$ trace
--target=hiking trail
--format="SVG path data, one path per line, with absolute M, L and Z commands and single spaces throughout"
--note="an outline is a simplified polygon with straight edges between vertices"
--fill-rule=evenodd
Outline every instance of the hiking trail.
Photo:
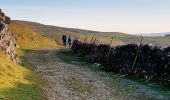
M 63 60 L 58 57 L 58 52 L 62 51 L 64 49 L 50 49 L 46 50 L 36 50 L 29 52 L 28 52 L 27 56 L 28 60 L 32 65 L 36 67 L 37 71 L 41 74 L 44 79 L 47 80 L 47 85 L 43 88 L 44 92 L 44 95 L 47 97 L 44 99 L 53 100 L 168 100 L 168 98 L 154 90 L 153 90 L 142 85 L 138 85 L 138 84 L 129 80 L 120 80 L 122 79 L 108 77 L 107 73 L 103 71 L 97 71 L 97 72 L 79 65 L 71 64 L 64 62 Z

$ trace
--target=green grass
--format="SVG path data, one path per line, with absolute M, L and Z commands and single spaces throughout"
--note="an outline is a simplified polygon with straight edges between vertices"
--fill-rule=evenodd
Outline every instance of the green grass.
M 63 61 L 67 63 L 79 65 L 84 66 L 90 66 L 91 68 L 91 64 L 87 62 L 83 62 L 85 61 L 73 53 L 72 52 L 72 51 L 68 49 L 69 50 L 62 49 L 58 52 L 56 52 L 57 57 Z M 65 56 L 66 55 L 68 56 Z
M 119 74 L 115 74 L 111 72 L 106 72 L 103 70 L 99 70 L 94 66 L 90 63 L 86 62 L 85 63 L 83 59 L 79 57 L 75 54 L 73 54 L 71 50 L 62 50 L 56 53 L 58 54 L 56 54 L 58 57 L 59 58 L 63 61 L 67 63 L 74 64 L 84 68 L 87 68 L 95 72 L 96 73 L 105 80 L 106 78 L 106 82 L 108 78 L 109 78 L 111 82 L 105 83 L 111 86 L 115 84 L 119 84 L 123 86 L 126 85 L 125 87 L 127 88 L 125 88 L 128 92 L 129 87 L 139 87 L 139 85 L 141 89 L 143 87 L 159 92 L 161 94 L 166 96 L 170 98 L 170 88 L 168 87 L 160 86 L 159 84 L 153 83 L 147 83 L 143 81 L 137 80 L 135 80 L 131 78 L 125 77 L 121 77 L 124 75 Z M 65 56 L 66 55 L 68 56 Z
M 26 78 L 32 82 L 32 84 L 28 86 L 22 85 L 21 86 L 21 90 L 22 90 L 22 88 L 25 93 L 26 96 L 28 93 L 28 97 L 25 97 L 25 99 L 24 98 L 20 100 L 40 100 L 40 99 L 43 100 L 45 98 L 43 94 L 43 90 L 42 89 L 43 87 L 46 83 L 44 79 L 43 80 L 41 76 L 38 72 L 34 71 L 36 70 L 35 67 L 32 66 L 28 61 L 26 57 L 26 53 L 31 51 L 33 50 L 27 49 L 20 49 L 19 51 L 23 53 L 18 53 L 20 57 L 22 63 L 21 64 L 21 65 L 31 71 L 31 72 Z M 18 92 L 22 92 L 23 91 L 18 91 Z
M 41 75 L 35 71 L 35 68 L 31 65 L 29 64 L 25 56 L 27 51 L 29 50 L 19 50 L 18 48 L 17 52 L 21 60 L 21 65 L 16 64 L 11 61 L 10 60 L 6 58 L 4 54 L 0 54 L 4 56 L 3 61 L 2 63 L 2 58 L 0 58 L 0 63 L 2 64 L 0 67 L 0 78 L 2 79 L 0 82 L 0 99 L 9 100 L 42 100 L 46 97 L 44 97 L 42 92 L 42 88 L 45 84 L 45 82 L 41 77 Z M 2 71 L 4 72 L 1 72 Z
M 8 100 L 38 100 L 39 97 L 38 96 L 37 91 L 35 91 L 36 87 L 35 89 L 33 85 L 17 84 L 19 85 L 15 88 L 11 88 L 2 90 L 0 91 L 3 91 L 4 96 L 5 94 L 5 99 Z

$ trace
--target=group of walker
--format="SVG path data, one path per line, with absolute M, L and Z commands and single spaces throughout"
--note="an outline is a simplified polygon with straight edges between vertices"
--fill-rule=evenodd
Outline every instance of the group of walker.
M 70 36 L 68 36 L 68 40 L 66 35 L 65 35 L 62 36 L 63 46 L 66 46 L 67 45 L 67 41 L 70 48 L 72 44 L 72 37 Z

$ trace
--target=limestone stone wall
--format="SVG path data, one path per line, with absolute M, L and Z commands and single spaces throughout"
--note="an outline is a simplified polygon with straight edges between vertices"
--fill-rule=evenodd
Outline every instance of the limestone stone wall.
M 15 50 L 16 45 L 15 34 L 11 32 L 8 30 L 8 26 L 11 22 L 11 21 L 10 17 L 6 16 L 4 12 L 2 12 L 1 8 L 0 10 L 0 51 L 3 52 L 11 59 L 15 62 L 18 63 L 20 63 L 20 61 L 17 56 Z

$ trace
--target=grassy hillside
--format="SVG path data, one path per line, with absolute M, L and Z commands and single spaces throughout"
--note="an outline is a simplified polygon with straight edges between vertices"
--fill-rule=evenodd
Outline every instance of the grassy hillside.
M 0 61 L 0 75 L 1 81 L 0 79 L 1 83 L 0 81 L 1 88 L 0 86 L 1 89 L 0 90 L 4 89 L 2 88 L 12 88 L 18 85 L 16 84 L 20 82 L 22 84 L 30 84 L 30 82 L 28 80 L 24 79 L 25 77 L 29 72 L 27 69 L 23 68 L 20 66 L 10 61 L 12 60 L 7 59 L 7 57 L 2 53 L 0 53 L 1 57 L 0 58 L 1 63 Z
M 117 38 L 123 37 L 127 37 L 132 36 L 127 34 L 116 32 L 101 32 L 93 31 L 78 29 L 68 28 L 53 26 L 40 24 L 40 23 L 31 22 L 23 21 L 12 21 L 15 22 L 26 25 L 28 27 L 34 31 L 35 32 L 39 33 L 44 36 L 60 42 L 61 42 L 61 37 L 63 34 L 70 35 L 74 38 L 79 38 L 83 40 L 87 37 L 87 41 L 91 41 L 91 40 L 93 36 L 94 35 L 96 39 L 101 41 L 105 43 L 110 43 L 112 37 L 119 37 Z M 113 44 L 117 45 L 121 44 L 125 44 L 120 40 L 119 40 L 116 38 L 114 38 L 114 40 Z
M 145 36 L 143 40 L 143 43 L 146 44 L 151 44 L 159 46 L 170 46 L 170 37 L 159 36 L 147 37 Z M 124 41 L 126 43 L 139 43 L 140 41 L 140 37 L 129 37 L 125 38 L 120 38 L 120 40 Z
M 11 25 L 10 23 L 9 30 L 15 33 L 16 35 L 16 40 L 20 48 L 27 48 L 31 49 L 36 48 L 51 47 L 56 47 L 57 45 L 58 44 L 54 41 L 45 37 L 44 37 L 37 33 L 32 31 L 30 28 L 23 24 L 15 22 L 14 21 Z
M 38 73 L 35 72 L 33 67 L 24 61 L 24 59 L 22 59 L 22 63 L 23 64 L 19 65 L 13 62 L 9 59 L 4 54 L 0 52 L 0 99 L 5 100 L 32 100 L 43 99 L 42 92 L 41 88 L 44 83 L 38 74 Z M 24 52 L 22 51 L 21 50 L 18 54 L 21 56 L 24 56 Z
M 58 47 L 58 43 L 57 43 L 54 41 L 45 37 L 44 37 L 37 33 L 32 31 L 30 28 L 22 24 L 13 22 L 9 27 L 9 30 L 15 33 L 16 35 L 16 40 L 19 46 L 19 49 L 17 49 L 17 53 L 21 60 L 21 64 L 17 64 L 8 59 L 6 55 L 1 52 L 0 53 L 0 99 L 11 100 L 42 100 L 43 98 L 42 90 L 42 86 L 44 83 L 39 74 L 36 72 L 35 71 L 34 67 L 27 63 L 27 59 L 25 58 L 25 54 L 27 51 L 26 49 L 46 48 L 48 47 L 53 48 L 54 48 Z
M 41 34 L 46 37 L 50 38 L 57 41 L 61 40 L 61 37 L 64 32 L 66 35 L 70 35 L 74 37 L 75 38 L 80 38 L 84 40 L 86 37 L 87 35 L 88 39 L 87 39 L 89 42 L 94 34 L 97 39 L 98 40 L 103 41 L 105 43 L 110 43 L 111 37 L 115 38 L 114 39 L 114 43 L 112 43 L 117 45 L 121 44 L 136 43 L 138 43 L 140 42 L 140 38 L 139 36 L 131 35 L 119 32 L 101 32 L 85 30 L 80 29 L 66 28 L 54 26 L 40 24 L 40 23 L 31 22 L 23 21 L 13 21 L 16 22 L 21 23 L 29 27 L 35 32 L 37 32 Z M 170 37 L 157 36 L 158 37 L 144 37 L 143 43 L 148 44 L 152 44 L 160 46 L 170 46 Z
M 49 33 L 54 33 L 58 34 L 60 33 L 64 33 L 68 34 L 66 33 L 75 34 L 82 34 L 87 35 L 85 34 L 89 35 L 93 34 L 97 36 L 108 37 L 116 36 L 117 37 L 126 37 L 131 36 L 131 35 L 119 32 L 102 32 L 87 30 L 80 29 L 68 28 L 53 26 L 40 24 L 40 23 L 33 22 L 23 21 L 15 20 L 14 22 L 22 23 L 23 24 L 27 25 L 36 32 L 41 33 L 39 34 L 47 35 Z

